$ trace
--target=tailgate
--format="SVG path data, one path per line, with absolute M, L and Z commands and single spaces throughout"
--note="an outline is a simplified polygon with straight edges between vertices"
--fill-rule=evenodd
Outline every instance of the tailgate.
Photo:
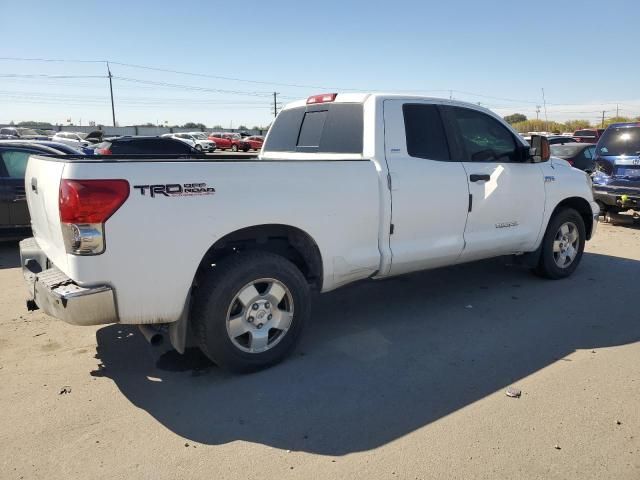
M 62 271 L 66 271 L 66 254 L 60 222 L 58 202 L 60 182 L 65 165 L 64 161 L 47 157 L 32 155 L 29 160 L 25 174 L 25 186 L 27 202 L 30 214 L 33 233 L 40 247 L 51 261 Z

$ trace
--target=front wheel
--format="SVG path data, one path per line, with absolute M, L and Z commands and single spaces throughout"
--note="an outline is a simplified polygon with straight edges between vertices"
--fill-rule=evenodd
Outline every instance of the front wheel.
M 296 345 L 310 312 L 310 301 L 309 286 L 299 269 L 286 258 L 267 252 L 247 252 L 235 254 L 217 263 L 216 267 L 205 274 L 196 291 L 192 312 L 192 319 L 199 346 L 203 353 L 221 367 L 234 372 L 250 372 L 270 366 L 282 360 Z
M 238 151 L 238 147 L 237 145 L 233 145 L 231 148 L 231 149 L 233 152 L 237 152 Z
M 202 152 L 202 146 L 198 144 L 197 145 L 196 143 L 195 148 L 198 152 Z
M 538 275 L 552 279 L 559 279 L 568 277 L 575 271 L 583 254 L 586 237 L 586 231 L 583 219 L 578 212 L 573 209 L 567 208 L 556 213 L 550 220 L 542 242 L 540 259 L 535 271 Z

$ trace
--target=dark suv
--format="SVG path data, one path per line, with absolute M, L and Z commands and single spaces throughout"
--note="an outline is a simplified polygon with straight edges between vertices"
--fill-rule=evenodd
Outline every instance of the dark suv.
M 594 158 L 596 171 L 592 177 L 595 200 L 599 203 L 603 214 L 628 210 L 640 210 L 640 122 L 620 123 L 610 125 L 603 134 L 597 144 Z
M 95 147 L 95 154 L 100 155 L 169 155 L 202 156 L 202 154 L 189 145 L 182 141 L 173 138 L 152 136 L 140 136 L 136 137 L 119 137 L 107 139 Z

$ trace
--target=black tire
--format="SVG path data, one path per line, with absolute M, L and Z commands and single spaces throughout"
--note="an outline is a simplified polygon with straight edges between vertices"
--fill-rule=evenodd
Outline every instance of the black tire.
M 238 146 L 236 145 L 232 145 L 231 149 L 233 152 L 237 152 L 238 150 Z
M 571 208 L 567 208 L 557 212 L 550 220 L 542 242 L 539 262 L 534 271 L 537 275 L 550 279 L 559 279 L 568 277 L 575 271 L 580 262 L 584 249 L 586 237 L 586 231 L 583 219 L 577 211 Z M 578 231 L 577 253 L 572 262 L 565 267 L 560 267 L 556 262 L 554 256 L 554 242 L 561 226 L 568 222 L 574 223 Z
M 310 314 L 310 295 L 308 283 L 298 268 L 286 258 L 272 253 L 255 251 L 235 254 L 222 260 L 200 280 L 195 293 L 191 316 L 198 345 L 205 355 L 222 368 L 236 373 L 245 373 L 262 369 L 273 365 L 279 362 L 290 353 L 297 343 Z M 249 283 L 262 278 L 274 279 L 286 286 L 292 298 L 294 309 L 293 317 L 289 329 L 283 333 L 283 337 L 267 350 L 259 353 L 252 353 L 244 351 L 234 344 L 227 331 L 227 315 L 237 294 Z M 269 335 L 274 331 L 270 330 Z
M 244 148 L 243 151 L 244 152 L 246 153 L 247 152 L 251 149 L 247 147 L 248 148 Z
M 202 152 L 202 146 L 198 144 L 197 145 L 196 143 L 195 148 L 198 152 Z

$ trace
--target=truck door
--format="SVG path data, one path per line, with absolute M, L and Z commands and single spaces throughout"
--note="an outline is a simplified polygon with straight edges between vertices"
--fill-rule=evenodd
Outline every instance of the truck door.
M 544 176 L 540 164 L 527 162 L 524 147 L 510 130 L 497 119 L 482 111 L 469 108 L 448 106 L 443 109 L 450 139 L 454 139 L 457 145 L 454 151 L 455 159 L 461 161 L 466 172 L 471 198 L 471 206 L 464 233 L 465 247 L 460 258 L 461 262 L 518 252 L 529 251 L 534 248 L 543 220 L 545 200 Z
M 469 193 L 465 170 L 460 162 L 452 161 L 439 106 L 427 101 L 385 100 L 384 105 L 385 154 L 390 174 L 392 205 L 392 224 L 393 232 L 390 236 L 390 248 L 392 252 L 392 263 L 389 274 L 394 275 L 416 270 L 441 266 L 455 262 L 463 250 L 464 242 L 463 234 L 468 212 Z

